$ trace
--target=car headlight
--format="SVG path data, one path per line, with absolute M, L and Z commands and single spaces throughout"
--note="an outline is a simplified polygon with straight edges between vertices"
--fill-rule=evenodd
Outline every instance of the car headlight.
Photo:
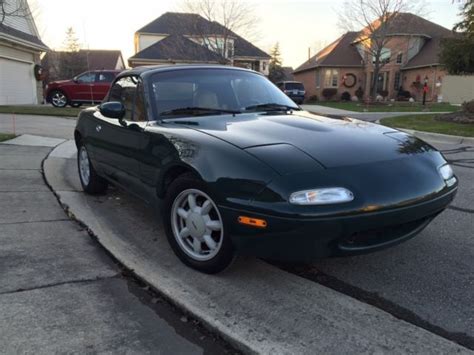
M 448 186 L 453 186 L 456 181 L 456 177 L 455 179 L 454 173 L 450 165 L 449 164 L 445 164 L 438 169 L 440 174 L 445 181 Z
M 290 203 L 300 205 L 321 205 L 343 203 L 352 201 L 355 198 L 352 192 L 344 188 L 340 187 L 335 187 L 333 188 L 327 188 L 308 190 L 296 192 L 291 194 L 289 200 Z

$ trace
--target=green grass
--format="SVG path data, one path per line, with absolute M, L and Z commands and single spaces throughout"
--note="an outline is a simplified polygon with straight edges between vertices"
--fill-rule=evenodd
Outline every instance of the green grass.
M 56 108 L 51 106 L 41 105 L 32 105 L 30 106 L 0 106 L 0 113 L 6 113 L 32 115 L 58 116 L 63 117 L 77 117 L 82 108 L 74 108 L 70 107 L 62 108 Z
M 402 128 L 443 134 L 470 137 L 474 137 L 474 124 L 464 124 L 451 122 L 439 121 L 435 120 L 436 114 L 427 114 L 425 115 L 408 115 L 386 118 L 380 121 L 383 125 L 395 128 Z
M 16 137 L 14 134 L 2 133 L 0 133 L 0 142 L 12 139 Z
M 420 102 L 411 103 L 409 102 L 397 102 L 380 104 L 370 105 L 368 106 L 361 102 L 346 102 L 318 101 L 313 104 L 340 109 L 359 112 L 364 112 L 366 109 L 369 112 L 421 112 L 425 109 L 430 112 L 450 112 L 459 111 L 462 107 L 450 105 L 449 103 L 428 103 L 425 108 Z

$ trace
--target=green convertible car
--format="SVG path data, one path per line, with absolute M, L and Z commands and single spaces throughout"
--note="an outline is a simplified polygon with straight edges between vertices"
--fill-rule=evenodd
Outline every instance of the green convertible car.
M 415 236 L 453 200 L 457 190 L 457 180 L 442 154 L 423 141 L 391 128 L 351 119 L 338 120 L 314 115 L 302 110 L 266 78 L 258 73 L 232 66 L 165 66 L 136 68 L 119 74 L 101 106 L 82 110 L 75 130 L 80 180 L 86 193 L 105 193 L 108 183 L 117 185 L 160 209 L 170 246 L 184 263 L 203 272 L 216 273 L 228 266 L 237 254 L 248 254 L 275 260 L 302 261 L 333 255 L 351 255 L 373 251 L 394 245 Z

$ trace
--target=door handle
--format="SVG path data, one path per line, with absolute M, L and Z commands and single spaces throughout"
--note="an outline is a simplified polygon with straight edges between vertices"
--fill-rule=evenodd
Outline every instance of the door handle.
M 96 131 L 99 133 L 101 130 L 103 128 L 99 125 L 96 126 Z

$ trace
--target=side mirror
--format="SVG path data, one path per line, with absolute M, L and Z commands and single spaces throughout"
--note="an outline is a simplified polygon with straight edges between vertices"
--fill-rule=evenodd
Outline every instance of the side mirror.
M 78 79 L 79 78 L 75 77 L 72 79 L 74 83 L 78 83 Z
M 125 115 L 126 111 L 124 106 L 121 102 L 113 101 L 111 102 L 107 102 L 103 103 L 99 106 L 99 110 L 102 115 L 108 118 L 116 119 L 121 120 Z

